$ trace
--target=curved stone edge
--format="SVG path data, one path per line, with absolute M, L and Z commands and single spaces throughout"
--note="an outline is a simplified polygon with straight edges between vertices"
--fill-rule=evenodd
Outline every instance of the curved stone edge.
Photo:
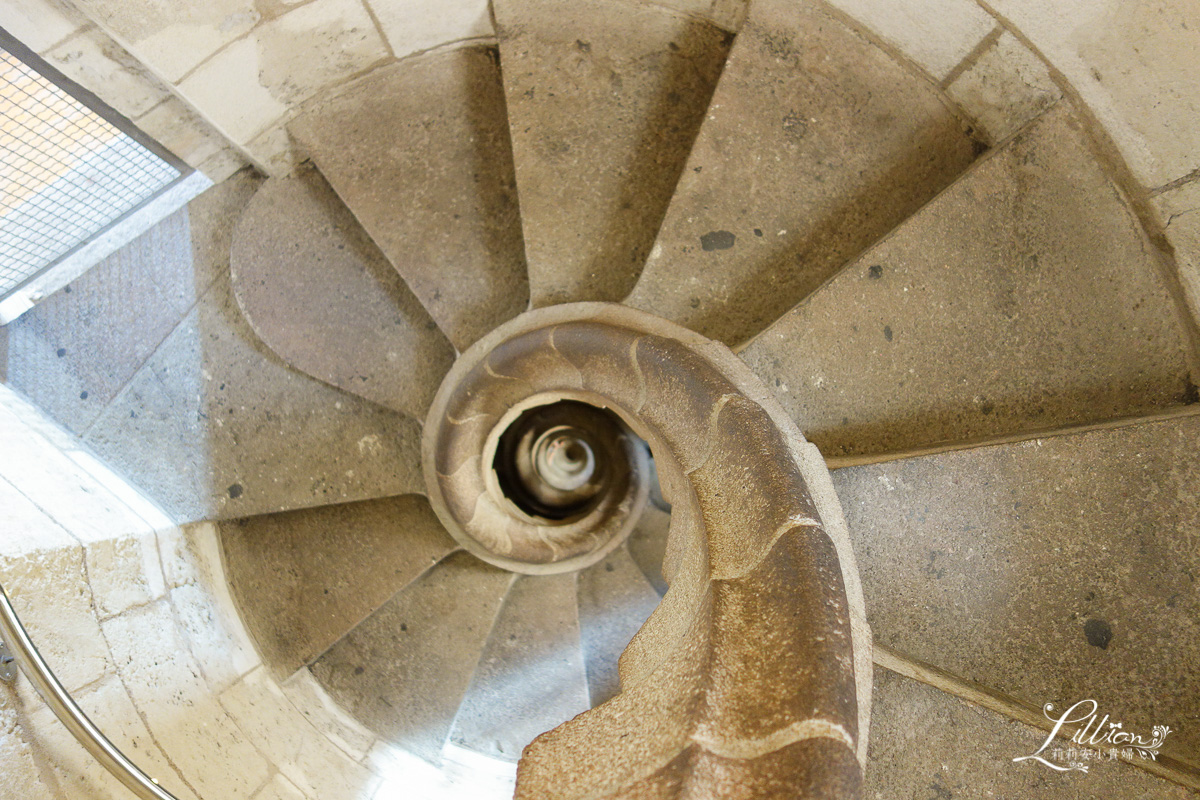
M 787 444 L 788 456 L 804 481 L 812 485 L 812 502 L 827 520 L 829 541 L 837 555 L 839 576 L 849 614 L 849 628 L 854 662 L 851 666 L 855 694 L 863 700 L 857 704 L 856 717 L 862 735 L 855 737 L 852 732 L 842 734 L 843 742 L 852 746 L 856 761 L 861 765 L 866 753 L 870 703 L 871 663 L 870 631 L 866 621 L 861 589 L 845 524 L 824 464 L 815 448 L 806 443 L 796 427 L 744 364 L 725 347 L 711 342 L 678 326 L 636 310 L 604 303 L 581 303 L 538 310 L 530 312 L 492 332 L 479 343 L 477 353 L 488 353 L 509 340 L 541 328 L 550 329 L 565 323 L 597 323 L 678 342 L 695 355 L 708 361 L 724 381 L 753 404 L 761 407 Z M 426 476 L 431 496 L 437 498 L 435 471 L 428 466 L 433 463 L 436 422 L 447 410 L 459 378 L 483 359 L 468 357 L 460 360 L 451 373 L 431 408 L 424 441 Z M 659 629 L 672 628 L 677 634 L 680 629 L 705 624 L 705 608 L 711 609 L 713 582 L 706 563 L 696 563 L 693 558 L 693 572 L 698 571 L 707 576 L 691 582 L 710 587 L 697 596 L 690 597 L 693 602 L 685 600 L 680 611 L 686 616 L 657 625 Z M 635 677 L 634 684 L 642 684 L 632 673 L 639 671 L 647 684 L 661 682 L 663 672 L 671 672 L 673 668 L 660 663 L 638 670 L 627 669 L 623 656 L 622 682 Z M 586 757 L 590 747 L 577 742 L 566 746 L 578 757 Z M 774 540 L 756 564 L 763 563 L 780 552 Z M 679 501 L 685 493 L 695 502 L 695 495 L 681 489 L 680 481 L 676 480 L 671 494 Z M 668 651 L 680 646 L 686 650 L 689 636 L 665 642 Z M 541 774 L 532 780 L 546 780 L 545 752 L 536 757 L 543 763 L 538 769 Z M 784 735 L 778 743 L 766 743 L 766 753 L 779 746 L 788 746 Z M 825 733 L 797 732 L 797 741 L 814 736 L 822 737 Z M 599 749 L 605 735 L 601 733 L 599 739 L 589 735 L 583 736 Z M 630 350 L 635 370 L 640 371 L 636 357 L 637 339 Z M 692 470 L 699 469 L 704 465 L 693 453 L 689 458 L 693 459 Z M 526 750 L 526 757 L 539 750 L 539 741 Z M 636 789 L 642 779 L 635 778 L 633 785 L 626 785 L 626 789 Z M 681 744 L 692 736 L 680 730 Z M 640 429 L 641 434 L 654 446 L 655 440 Z M 600 723 L 601 729 L 611 729 L 611 721 Z M 693 552 L 707 547 L 702 543 L 689 549 Z M 682 655 L 676 651 L 667 661 L 677 660 Z M 625 414 L 636 416 L 636 409 L 625 409 Z M 719 408 L 711 415 L 714 423 L 720 412 Z M 551 732 L 542 739 L 554 739 L 556 732 Z M 717 709 L 715 719 L 719 720 L 724 713 Z M 636 421 L 626 418 L 627 422 L 637 428 Z M 684 505 L 679 505 L 676 511 L 685 511 L 687 517 Z M 642 633 L 654 627 L 649 622 Z M 535 793 L 541 790 L 535 785 L 531 788 Z M 676 735 L 667 735 L 667 739 L 675 740 Z M 536 391 L 547 387 L 529 387 Z M 694 655 L 684 659 L 693 662 Z M 574 726 L 583 718 L 568 724 Z M 683 535 L 675 535 L 676 543 Z M 815 724 L 821 720 L 808 719 Z M 731 576 L 735 581 L 741 576 Z

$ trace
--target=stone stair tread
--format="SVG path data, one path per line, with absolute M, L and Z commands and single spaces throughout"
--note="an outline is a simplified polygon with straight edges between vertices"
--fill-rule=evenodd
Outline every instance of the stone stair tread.
M 218 523 L 228 579 L 243 620 L 258 645 L 265 664 L 280 681 L 319 656 L 404 587 L 458 547 L 437 519 L 426 499 L 418 494 L 263 515 Z
M 533 306 L 592 300 L 620 301 L 631 289 L 643 265 L 705 110 L 728 49 L 729 35 L 707 23 L 662 8 L 619 0 L 594 0 L 585 4 L 563 0 L 509 0 L 493 4 L 500 31 L 500 50 Z
M 580 641 L 580 622 L 576 609 L 576 577 L 574 573 L 546 576 L 519 576 L 508 592 L 450 733 L 451 743 L 505 761 L 516 762 L 525 746 L 539 735 L 590 708 Z
M 331 188 L 315 170 L 302 168 L 291 176 L 267 180 L 247 206 L 234 233 L 230 264 L 234 289 L 240 308 L 257 335 L 281 358 L 295 368 L 346 391 L 421 420 L 454 356 L 453 347 Z
M 621 690 L 617 667 L 619 657 L 638 630 L 658 606 L 660 595 L 639 568 L 624 546 L 615 550 L 599 562 L 579 574 L 578 595 L 578 611 L 591 705 L 598 705 L 610 699 Z
M 1091 762 L 1089 772 L 1056 773 L 1035 762 L 1013 763 L 1011 759 L 1035 753 L 1045 740 L 1047 732 L 1016 722 L 926 685 L 880 668 L 875 668 L 870 749 L 864 776 L 863 797 L 877 798 L 904 797 L 954 798 L 961 797 L 1038 798 L 1045 800 L 1090 800 L 1094 798 L 1140 797 L 1161 800 L 1193 800 L 1196 793 L 1123 762 Z M 1064 748 L 1071 746 L 1067 740 L 1058 740 Z
M 817 3 L 791 0 L 756 0 L 735 42 L 645 268 L 626 303 L 670 319 L 731 345 L 743 342 L 775 320 L 851 259 L 945 187 L 973 161 L 979 148 L 935 87 L 890 57 Z
M 384 741 L 430 761 L 437 762 L 503 600 L 514 576 L 460 551 L 448 557 L 397 594 L 321 656 L 311 668 L 317 680 L 337 703 Z
M 422 55 L 374 70 L 291 122 L 288 128 L 458 350 L 528 307 L 528 286 L 502 88 L 494 49 L 483 47 L 466 47 Z
M 1091 152 L 1081 127 L 1064 103 L 1035 122 L 745 347 L 739 354 L 770 387 L 807 436 L 828 456 L 882 452 L 1140 414 L 1192 401 L 1195 392 L 1194 353 L 1145 232 Z
M 1200 747 L 1200 595 L 1200 463 L 1196 458 L 1200 419 L 1200 414 L 842 469 L 833 473 L 860 567 L 869 619 L 877 643 L 1040 707 L 1050 702 L 1063 709 L 1090 698 L 1128 729 L 1148 735 L 1154 724 L 1173 728 L 1163 751 L 1189 760 Z
M 627 541 L 627 545 L 631 556 L 650 584 L 660 597 L 666 593 L 669 587 L 662 573 L 662 568 L 670 522 L 670 513 L 651 505 L 646 508 Z

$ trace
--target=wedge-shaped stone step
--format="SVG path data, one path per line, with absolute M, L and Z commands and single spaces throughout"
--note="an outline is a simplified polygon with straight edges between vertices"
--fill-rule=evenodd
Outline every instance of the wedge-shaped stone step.
M 248 204 L 235 231 L 230 261 L 233 287 L 241 309 L 257 335 L 284 361 L 315 378 L 421 420 L 455 354 L 452 346 L 323 178 L 311 168 L 302 168 L 292 176 L 267 181 Z
M 389 599 L 457 547 L 441 525 L 425 498 L 416 494 L 397 497 L 264 515 L 220 523 L 219 528 L 228 578 L 244 622 L 257 643 L 266 666 L 281 680 L 318 657 Z
M 706 23 L 658 7 L 621 0 L 533 0 L 503 0 L 494 4 L 500 35 L 500 49 L 523 224 L 533 307 L 587 300 L 619 301 L 630 291 L 646 259 L 727 55 L 729 35 Z
M 578 595 L 578 611 L 591 705 L 597 705 L 614 697 L 621 690 L 617 667 L 620 655 L 659 603 L 660 595 L 624 547 L 614 551 L 601 561 L 579 574 Z
M 382 606 L 322 656 L 311 668 L 315 677 L 342 707 L 384 740 L 430 761 L 438 761 L 503 599 L 513 581 L 514 574 L 494 568 L 463 552 L 452 554 Z
M 775 320 L 843 265 L 949 184 L 974 158 L 979 149 L 936 89 L 826 11 L 822 5 L 802 0 L 755 0 L 736 40 L 642 276 L 626 303 L 668 318 L 730 344 L 743 342 Z
M 415 57 L 373 71 L 291 123 L 289 129 L 452 342 L 461 351 L 483 334 L 528 308 L 528 288 L 503 93 L 495 50 L 470 47 Z
M 836 470 L 832 475 L 855 544 L 871 627 L 878 643 L 1040 707 L 1049 702 L 1062 710 L 1088 698 L 1126 730 L 1148 736 L 1155 724 L 1171 727 L 1164 751 L 1193 762 L 1200 745 L 1200 543 L 1200 417 L 1199 413 L 1157 421 Z
M 943 441 L 959 441 L 1130 415 L 1188 402 L 1195 394 L 1194 353 L 1145 233 L 1087 147 L 1081 127 L 1063 105 L 1041 118 L 748 345 L 739 355 L 768 383 L 807 436 L 828 456 L 901 450 Z
M 516 762 L 524 748 L 537 736 L 590 708 L 580 640 L 580 623 L 576 608 L 576 574 L 568 573 L 557 576 L 520 576 L 509 591 L 452 728 L 450 738 L 451 743 L 505 761 Z M 455 624 L 452 617 L 445 624 Z

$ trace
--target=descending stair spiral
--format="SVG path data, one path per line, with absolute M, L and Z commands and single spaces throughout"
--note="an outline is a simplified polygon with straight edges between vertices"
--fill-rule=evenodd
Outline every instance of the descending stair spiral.
M 488 335 L 457 361 L 434 402 L 425 428 L 424 457 L 430 500 L 447 528 L 468 550 L 491 562 L 522 571 L 566 570 L 610 551 L 628 532 L 646 491 L 636 489 L 639 458 L 632 447 L 629 469 L 592 511 L 565 522 L 526 512 L 503 492 L 497 474 L 496 441 L 530 409 L 568 402 L 610 411 L 650 446 L 673 515 L 664 572 L 673 589 L 621 657 L 622 694 L 535 741 L 527 751 L 518 776 L 518 797 L 777 796 L 852 797 L 860 787 L 870 689 L 870 641 L 853 557 L 821 457 L 800 435 L 752 373 L 724 346 L 650 315 L 613 304 L 583 303 L 529 312 Z

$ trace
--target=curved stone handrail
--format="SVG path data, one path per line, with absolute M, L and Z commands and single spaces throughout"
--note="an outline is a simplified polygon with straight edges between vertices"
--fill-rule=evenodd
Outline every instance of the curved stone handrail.
M 727 348 L 649 314 L 610 304 L 584 303 L 531 311 L 485 337 L 457 362 L 435 400 L 426 424 L 424 458 L 431 503 L 460 541 L 483 499 L 488 464 L 469 448 L 480 446 L 513 408 L 547 397 L 568 398 L 611 409 L 651 446 L 672 518 L 664 569 L 671 590 L 620 658 L 621 694 L 535 740 L 526 750 L 518 771 L 517 797 L 856 797 L 860 792 L 870 701 L 871 653 L 860 584 L 844 523 L 822 459 L 745 365 Z

